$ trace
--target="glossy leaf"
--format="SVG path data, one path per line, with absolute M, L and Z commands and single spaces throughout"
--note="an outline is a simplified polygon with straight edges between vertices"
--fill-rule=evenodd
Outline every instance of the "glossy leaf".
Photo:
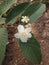
M 19 5 L 14 7 L 7 17 L 6 19 L 6 23 L 14 23 L 16 20 L 16 18 L 20 17 L 25 10 L 30 4 L 31 3 L 25 2 L 27 3 L 23 3 Z
M 35 3 L 30 5 L 25 11 L 22 15 L 23 16 L 28 16 L 31 22 L 35 22 L 38 18 L 42 16 L 43 12 L 47 9 L 46 8 L 45 4 L 40 3 L 36 3 L 35 1 Z
M 6 28 L 0 28 L 0 65 L 1 65 L 5 55 L 6 45 L 6 44 L 8 41 L 7 35 L 7 31 Z
M 40 63 L 42 58 L 41 54 L 40 45 L 38 41 L 36 40 L 34 36 L 31 36 L 33 37 L 29 39 L 27 43 L 24 43 L 20 41 L 19 42 L 20 47 L 25 57 L 33 63 L 36 64 Z
M 21 17 L 23 14 L 23 16 L 27 16 L 31 19 L 29 20 L 33 22 L 35 21 L 40 17 L 41 17 L 43 13 L 45 10 L 45 4 L 40 3 L 36 2 L 34 3 L 24 3 L 17 6 L 13 8 L 7 17 L 6 22 L 7 23 L 12 23 L 16 22 L 16 18 Z
M 12 5 L 18 1 L 16 0 L 4 0 L 0 2 L 0 16 L 6 12 L 11 6 Z
M 6 23 L 5 22 L 5 18 L 0 17 L 0 24 Z

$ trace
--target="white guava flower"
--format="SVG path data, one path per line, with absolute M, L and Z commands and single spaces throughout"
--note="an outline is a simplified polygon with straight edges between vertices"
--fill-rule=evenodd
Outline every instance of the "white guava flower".
M 30 0 L 31 2 L 35 0 Z
M 29 38 L 33 37 L 32 36 L 31 32 L 31 28 L 30 27 L 28 28 L 24 28 L 24 26 L 22 25 L 18 25 L 18 29 L 17 27 L 18 31 L 19 32 L 14 35 L 14 36 L 19 39 L 23 42 L 27 42 Z
M 26 16 L 22 16 L 22 17 L 21 21 L 27 23 L 29 22 L 29 18 Z

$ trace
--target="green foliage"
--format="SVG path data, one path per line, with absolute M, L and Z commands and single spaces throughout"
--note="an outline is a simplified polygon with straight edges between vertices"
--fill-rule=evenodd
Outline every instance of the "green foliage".
M 49 0 L 42 0 L 43 3 L 47 3 L 45 2 L 49 3 Z
M 36 40 L 34 36 L 31 36 L 33 37 L 29 39 L 27 43 L 24 43 L 20 41 L 19 42 L 20 47 L 23 52 L 23 53 L 32 63 L 36 64 L 41 62 L 41 57 L 42 59 L 41 52 L 39 42 Z
M 6 23 L 5 22 L 5 18 L 0 17 L 0 24 Z
M 32 3 L 26 2 L 21 4 L 14 7 L 13 8 L 9 13 L 7 17 L 6 18 L 2 18 L 2 15 L 6 12 L 12 7 L 10 6 L 17 2 L 17 0 L 3 0 L 3 2 L 0 2 L 0 24 L 5 23 L 11 23 L 12 24 L 17 21 L 15 20 L 20 17 L 21 19 L 21 16 L 28 16 L 29 17 L 31 22 L 37 21 L 36 20 L 40 17 L 41 17 L 46 8 L 45 5 L 45 4 L 40 3 L 36 2 Z M 29 39 L 27 43 L 22 43 L 20 40 L 19 43 L 20 47 L 22 50 L 24 54 L 31 62 L 36 63 L 40 63 L 41 61 L 42 56 L 41 58 L 41 52 L 39 43 L 35 38 L 33 35 L 32 38 Z M 8 43 L 8 37 L 6 28 L 0 28 L 0 65 L 1 65 L 2 62 L 4 58 L 5 54 L 6 46 L 7 41 Z
M 7 37 L 7 32 L 6 28 L 0 28 L 0 65 L 1 65 L 2 62 L 4 58 L 5 54 L 6 46 L 7 41 L 8 43 L 8 37 L 7 39 L 8 35 Z
M 39 17 L 41 17 L 46 8 L 45 9 L 45 4 L 40 3 L 36 2 L 34 3 L 24 3 L 17 6 L 12 9 L 12 10 L 7 17 L 6 22 L 6 23 L 10 23 L 8 22 L 13 23 L 15 22 L 17 17 L 21 17 L 22 15 L 27 16 L 29 17 L 32 22 L 36 21 Z
M 0 65 L 1 65 L 5 55 L 6 45 L 6 44 L 8 41 L 8 37 L 6 28 L 0 28 Z M 5 11 L 6 13 L 7 11 L 11 6 L 12 5 L 18 1 L 16 0 L 2 0 L 4 1 L 0 2 L 0 25 L 1 24 L 5 23 L 5 18 L 3 18 L 1 17 L 3 13 L 4 15 Z
M 22 15 L 24 16 L 28 16 L 31 22 L 35 22 L 39 17 L 41 17 L 46 8 L 45 9 L 45 4 L 34 2 L 36 3 L 31 4 L 25 11 Z
M 23 3 L 19 5 L 14 7 L 10 12 L 6 19 L 6 23 L 14 23 L 16 20 L 16 18 L 20 17 L 24 11 L 25 11 L 27 7 L 31 5 L 30 3 L 26 2 L 27 3 Z
M 12 5 L 18 1 L 16 0 L 2 0 L 4 1 L 0 2 L 0 16 L 6 12 L 11 6 Z

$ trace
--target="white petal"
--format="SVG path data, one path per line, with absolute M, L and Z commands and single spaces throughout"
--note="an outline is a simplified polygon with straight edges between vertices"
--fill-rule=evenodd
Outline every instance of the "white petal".
M 27 16 L 23 16 L 26 18 L 27 18 Z
M 32 28 L 30 27 L 29 27 L 25 29 L 27 32 L 31 32 Z
M 28 37 L 31 38 L 32 36 L 32 34 L 30 33 L 28 33 Z
M 24 19 L 28 17 L 26 16 L 23 17 Z
M 27 42 L 28 38 L 28 36 L 24 37 L 20 34 L 20 40 L 23 42 Z
M 29 18 L 28 21 L 30 20 Z
M 22 22 L 24 22 L 24 19 L 21 19 Z
M 27 23 L 28 23 L 27 19 L 26 22 Z
M 24 26 L 22 25 L 18 25 L 18 32 L 24 31 Z
M 20 37 L 19 33 L 15 33 L 17 34 L 14 34 L 15 38 L 19 38 Z
M 22 17 L 21 21 L 24 22 L 28 23 L 29 19 L 27 16 L 22 16 Z
M 26 39 L 21 37 L 20 39 L 21 41 L 26 43 L 28 39 Z
M 23 19 L 25 16 L 22 16 Z

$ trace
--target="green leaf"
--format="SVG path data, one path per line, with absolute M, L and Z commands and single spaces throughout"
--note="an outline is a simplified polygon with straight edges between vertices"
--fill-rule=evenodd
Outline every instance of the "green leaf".
M 5 18 L 0 17 L 0 24 L 6 23 L 5 22 Z
M 40 3 L 36 2 L 34 3 L 24 3 L 17 6 L 13 8 L 9 14 L 6 19 L 6 23 L 12 23 L 12 25 L 15 21 L 16 23 L 16 18 L 23 16 L 21 15 L 28 16 L 29 17 L 31 21 L 36 21 L 40 16 L 41 18 L 41 16 L 45 10 L 46 8 L 45 9 L 45 4 Z
M 29 39 L 27 43 L 24 43 L 20 41 L 19 42 L 20 47 L 23 53 L 27 58 L 29 60 L 33 63 L 36 64 L 40 63 L 42 58 L 41 54 L 40 45 L 38 41 L 36 40 L 34 36 L 31 36 L 33 37 Z
M 49 0 L 42 0 L 43 3 L 49 3 Z
M 8 41 L 7 35 L 7 31 L 6 28 L 0 28 L 0 65 L 1 65 L 5 55 L 6 45 Z
M 0 2 L 0 16 L 6 12 L 11 6 L 12 5 L 18 1 L 16 0 L 2 0 L 4 1 Z
M 43 12 L 47 9 L 46 8 L 45 4 L 34 2 L 36 3 L 31 4 L 25 11 L 22 15 L 23 16 L 28 16 L 31 22 L 35 22 L 38 18 L 42 16 Z
M 6 23 L 14 23 L 16 20 L 16 18 L 20 17 L 25 10 L 30 4 L 31 3 L 26 2 L 24 3 L 23 3 L 19 5 L 14 7 L 10 12 L 6 19 Z

